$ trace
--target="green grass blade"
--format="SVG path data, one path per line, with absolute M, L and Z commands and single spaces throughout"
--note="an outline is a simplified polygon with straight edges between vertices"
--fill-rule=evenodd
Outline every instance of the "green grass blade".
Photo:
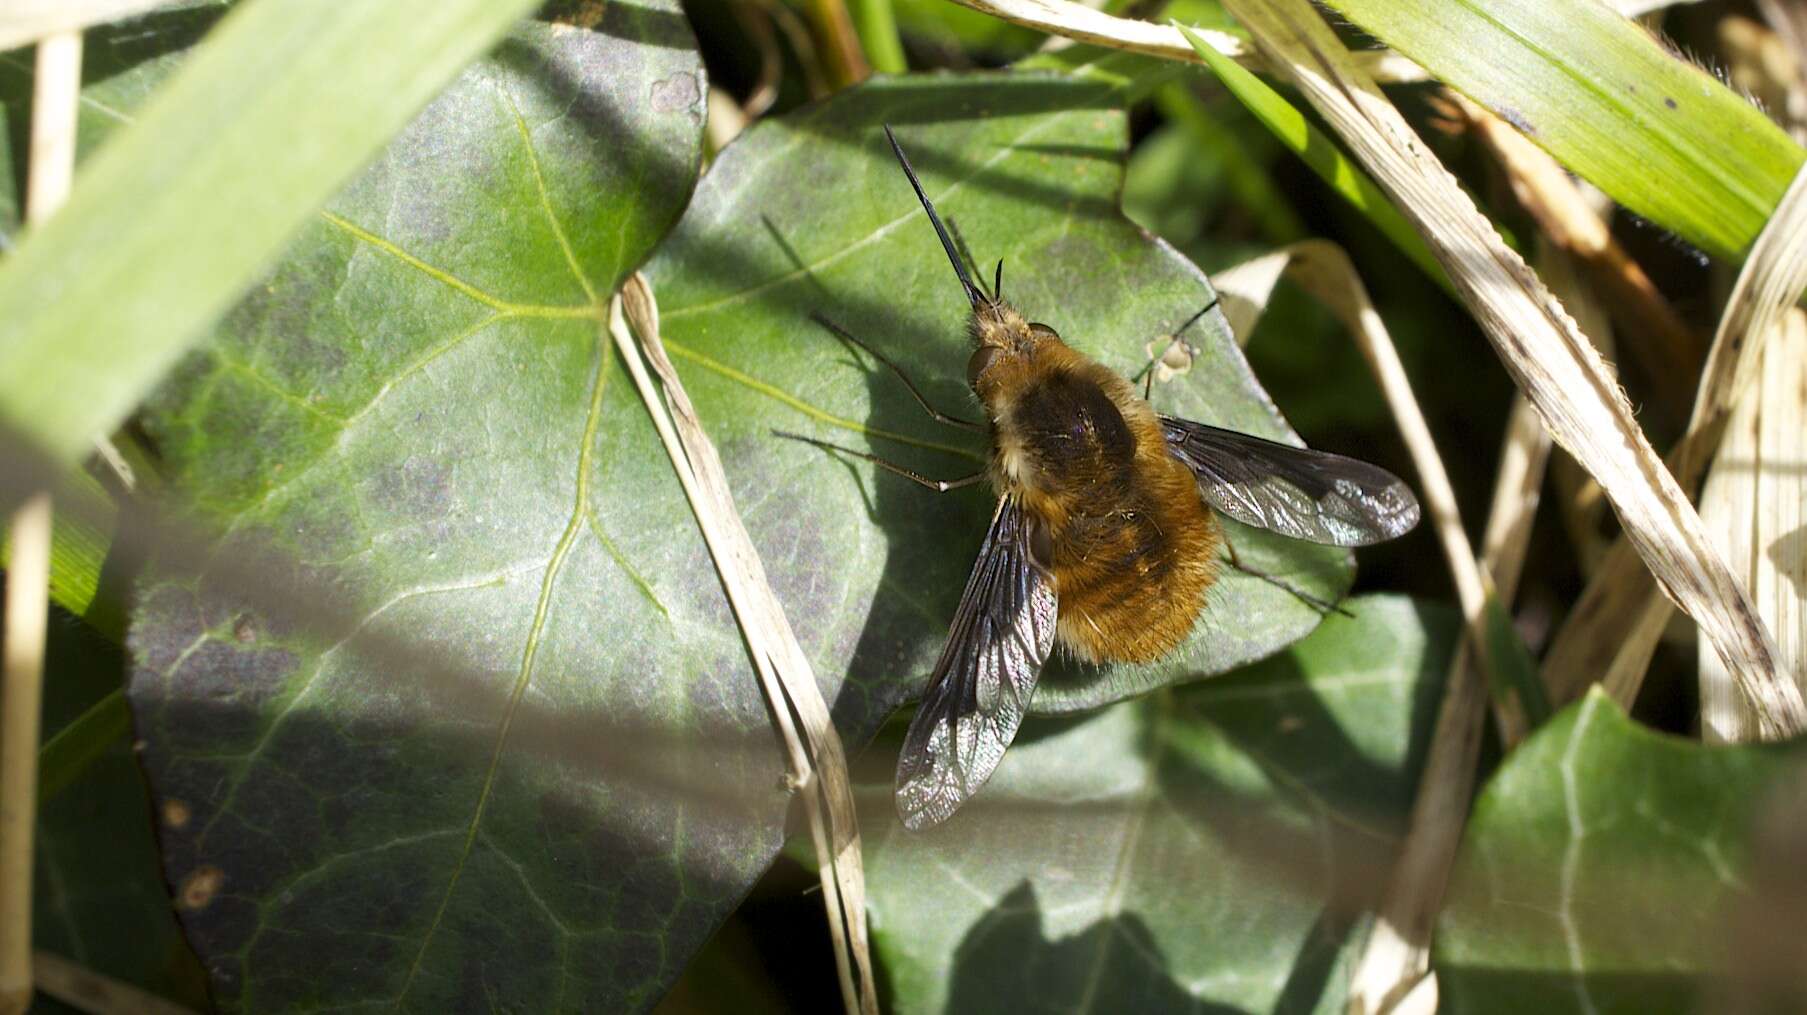
M 0 415 L 68 463 L 86 453 L 93 435 L 109 431 L 132 411 L 143 395 L 252 281 L 301 224 L 439 89 L 535 4 L 530 0 L 389 0 L 383 3 L 324 4 L 308 0 L 258 0 L 229 14 L 142 115 L 80 169 L 70 201 L 54 220 L 26 237 L 0 275 Z
M 874 70 L 886 73 L 899 74 L 907 72 L 908 68 L 891 0 L 856 0 L 850 11 L 863 48 Z
M 1239 143 L 1233 131 L 1218 121 L 1193 91 L 1177 81 L 1170 81 L 1155 91 L 1154 100 L 1163 115 L 1186 131 L 1199 146 L 1217 151 L 1223 160 L 1225 176 L 1236 199 L 1258 223 L 1265 239 L 1276 246 L 1291 242 L 1306 235 L 1305 225 L 1262 164 L 1249 156 L 1246 144 Z
M 1337 193 L 1346 199 L 1431 278 L 1448 290 L 1448 281 L 1421 238 L 1369 176 L 1340 150 L 1334 141 L 1313 126 L 1300 111 L 1252 73 L 1216 51 L 1185 26 L 1175 24 L 1226 89 L 1249 109 L 1287 148 L 1296 154 Z
M 1514 707 L 1524 715 L 1529 728 L 1535 729 L 1549 719 L 1552 709 L 1532 656 L 1512 622 L 1510 613 L 1490 589 L 1484 601 L 1483 626 L 1485 640 L 1481 648 L 1486 658 L 1493 696 L 1510 708 Z
M 1596 0 L 1329 0 L 1337 12 L 1427 68 L 1429 72 L 1514 125 L 1571 170 L 1595 184 L 1627 208 L 1712 253 L 1737 257 L 1751 245 L 1807 154 L 1757 109 L 1707 72 L 1667 50 L 1645 30 Z
M 124 627 L 122 605 L 115 595 L 101 593 L 103 569 L 112 544 L 112 524 L 118 510 L 104 488 L 84 471 L 71 472 L 54 506 L 49 585 L 50 599 L 74 615 L 83 617 L 92 627 L 116 643 L 123 640 Z M 10 565 L 10 540 L 0 547 L 0 570 Z
M 84 771 L 112 745 L 130 734 L 130 716 L 123 690 L 115 690 L 99 700 L 85 712 L 43 743 L 39 753 L 39 802 L 52 798 L 75 782 Z

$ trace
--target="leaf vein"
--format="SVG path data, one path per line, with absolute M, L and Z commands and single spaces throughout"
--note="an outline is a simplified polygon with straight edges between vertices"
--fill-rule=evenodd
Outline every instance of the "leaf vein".
M 480 830 L 513 720 L 527 688 L 550 608 L 556 580 L 583 524 L 588 497 L 595 438 L 599 428 L 611 359 L 599 328 L 596 374 L 578 456 L 575 503 L 567 524 L 547 564 L 535 612 L 523 649 L 521 665 L 499 724 L 486 773 L 470 820 L 463 846 L 434 915 L 427 928 L 394 1002 L 398 1007 L 405 1000 L 449 906 Z

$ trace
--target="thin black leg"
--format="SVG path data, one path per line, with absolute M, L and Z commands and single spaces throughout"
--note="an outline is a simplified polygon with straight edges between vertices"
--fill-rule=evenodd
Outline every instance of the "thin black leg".
M 950 215 L 947 220 L 947 225 L 958 253 L 967 266 L 968 270 L 982 287 L 984 278 L 976 260 L 967 245 L 954 218 Z M 993 291 L 986 295 L 995 300 L 1001 295 L 998 290 L 1001 283 L 1001 261 L 999 261 L 999 275 L 994 280 Z
M 1223 543 L 1228 555 L 1230 565 L 1237 570 L 1262 580 L 1286 592 L 1322 613 L 1335 612 L 1348 617 L 1354 617 L 1352 613 L 1335 604 L 1326 602 L 1301 590 L 1278 578 L 1245 565 L 1237 553 L 1227 533 L 1223 537 Z
M 773 434 L 780 437 L 800 441 L 826 450 L 854 456 L 873 463 L 885 469 L 937 492 L 945 492 L 978 483 L 986 477 L 983 472 L 952 480 L 939 480 L 931 479 L 903 466 L 888 461 L 870 453 L 790 432 L 773 429 Z
M 980 433 L 985 429 L 983 425 L 943 413 L 933 407 L 902 369 L 887 357 L 859 339 L 819 312 L 812 312 L 811 319 L 829 330 L 842 340 L 865 352 L 893 372 L 902 382 L 924 411 L 937 421 L 955 427 Z
M 1144 379 L 1144 401 L 1149 400 L 1152 392 L 1152 379 L 1155 366 L 1180 339 L 1184 332 L 1211 310 L 1219 305 L 1220 298 L 1215 297 L 1212 301 L 1195 313 L 1173 332 L 1168 343 L 1141 368 L 1130 380 Z

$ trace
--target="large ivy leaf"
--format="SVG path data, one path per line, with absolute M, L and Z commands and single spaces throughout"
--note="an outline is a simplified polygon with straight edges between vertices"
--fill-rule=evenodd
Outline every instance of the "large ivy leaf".
M 440 100 L 322 218 L 155 402 L 146 419 L 176 486 L 226 530 L 201 575 L 151 584 L 135 615 L 133 697 L 163 812 L 166 864 L 189 930 L 227 1003 L 254 1008 L 312 1007 L 357 999 L 427 1009 L 489 997 L 534 1008 L 610 1009 L 648 1004 L 779 847 L 785 797 L 767 715 L 713 570 L 662 449 L 598 329 L 600 302 L 668 224 L 695 170 L 702 93 L 695 56 L 674 10 L 658 2 L 604 7 L 600 34 L 545 28 L 519 37 Z M 655 271 L 678 358 L 723 454 L 757 542 L 831 694 L 851 738 L 858 743 L 922 680 L 968 563 L 942 533 L 981 530 L 984 498 L 952 497 L 921 512 L 861 475 L 885 506 L 869 507 L 854 476 L 766 431 L 826 412 L 859 413 L 872 428 L 899 410 L 888 392 L 855 409 L 860 378 L 826 337 L 804 331 L 802 295 L 841 275 L 790 273 L 789 255 L 851 240 L 866 275 L 842 319 L 864 331 L 934 290 L 901 179 L 866 146 L 880 117 L 950 119 L 938 144 L 914 145 L 932 182 L 948 170 L 943 145 L 970 140 L 986 153 L 977 202 L 947 200 L 975 237 L 1013 231 L 1011 288 L 1027 306 L 1072 301 L 1048 318 L 1113 365 L 1133 370 L 1147 342 L 1210 299 L 1197 270 L 1124 223 L 1114 210 L 1124 132 L 1119 77 L 984 77 L 873 86 L 752 132 L 719 161 Z M 1222 583 L 1199 636 L 1167 667 L 1050 673 L 1047 705 L 1075 708 L 1265 655 L 1317 623 L 1317 614 L 1278 589 L 1234 575 Z M 1287 434 L 1220 331 L 1187 381 L 1157 393 L 1165 409 L 1272 435 Z M 1323 598 L 1347 587 L 1348 555 L 1238 532 L 1243 557 Z M 958 318 L 945 314 L 913 332 L 940 336 L 904 357 L 944 397 L 961 361 Z M 833 205 L 821 196 L 883 166 L 888 187 Z
M 226 530 L 213 555 L 145 586 L 131 627 L 132 697 L 160 815 L 166 867 L 186 927 L 228 1008 L 285 1010 L 363 1004 L 432 1011 L 499 1003 L 527 1010 L 616 1010 L 651 1004 L 776 847 L 783 799 L 771 750 L 696 761 L 743 798 L 712 808 L 643 778 L 683 778 L 672 759 L 731 735 L 764 734 L 768 721 L 707 558 L 661 450 L 627 422 L 647 428 L 600 331 L 600 303 L 675 220 L 698 172 L 704 84 L 693 40 L 674 2 L 638 0 L 589 9 L 595 29 L 528 25 L 435 101 L 329 209 L 145 412 L 172 486 Z M 627 738 L 649 729 L 666 738 L 646 749 Z
M 147 393 L 259 275 L 303 223 L 434 95 L 534 5 L 533 0 L 397 0 L 376 4 L 322 4 L 306 0 L 265 0 L 237 6 L 138 112 L 142 121 L 123 130 L 82 166 L 81 181 L 55 216 L 29 232 L 0 272 L 0 416 L 37 452 L 70 466 L 88 454 L 94 438 L 121 425 Z
M 1391 849 L 1404 823 L 1458 624 L 1450 610 L 1379 595 L 1349 602 L 1354 618 L 1335 616 L 1287 652 L 1238 674 L 1124 703 L 1080 720 L 1030 720 L 985 791 L 944 827 L 928 833 L 906 833 L 891 815 L 888 786 L 865 793 L 873 934 L 900 1011 L 1341 1011 L 1359 913 L 1385 881 Z
M 1753 874 L 1750 845 L 1772 784 L 1785 772 L 1799 773 L 1807 745 L 1712 747 L 1652 732 L 1630 719 L 1598 690 L 1552 719 L 1512 754 L 1477 800 L 1437 932 L 1434 957 L 1442 995 L 1458 1011 L 1702 1011 L 1745 957 L 1733 953 L 1734 942 L 1798 941 L 1799 909 L 1789 908 L 1751 939 L 1736 936 L 1731 918 L 1760 898 L 1765 888 Z M 1799 878 L 1799 841 L 1785 863 L 1789 878 Z M 1788 979 L 1799 989 L 1798 957 Z
M 945 256 L 878 127 L 892 124 L 943 216 L 953 219 L 986 269 L 1002 257 L 1004 294 L 1029 316 L 1054 326 L 1069 343 L 1128 375 L 1147 363 L 1148 346 L 1214 299 L 1206 279 L 1184 258 L 1124 220 L 1118 209 L 1125 141 L 1124 77 L 1082 66 L 1072 76 L 975 74 L 883 79 L 752 131 L 725 151 L 699 187 L 690 211 L 648 268 L 659 294 L 665 338 L 699 411 L 723 452 L 742 512 L 793 617 L 807 619 L 802 637 L 827 674 L 846 673 L 867 695 L 841 703 L 843 717 L 880 717 L 920 687 L 944 636 L 995 501 L 984 485 L 939 495 L 864 462 L 839 461 L 810 446 L 773 438 L 775 426 L 861 446 L 939 479 L 967 475 L 982 467 L 982 439 L 931 421 L 894 375 L 848 351 L 809 314 L 825 314 L 903 366 L 943 412 L 975 419 L 978 411 L 964 378 L 969 351 L 963 300 Z M 1086 667 L 1056 660 L 1044 673 L 1034 704 L 1042 712 L 1084 709 L 1240 665 L 1298 639 L 1320 620 L 1317 611 L 1276 586 L 1227 568 L 1191 638 L 1171 656 L 1153 665 Z M 1284 440 L 1289 434 L 1214 312 L 1186 337 L 1202 349 L 1190 371 L 1153 393 L 1159 410 Z M 1233 525 L 1231 534 L 1244 561 L 1320 598 L 1335 599 L 1351 580 L 1350 555 Z

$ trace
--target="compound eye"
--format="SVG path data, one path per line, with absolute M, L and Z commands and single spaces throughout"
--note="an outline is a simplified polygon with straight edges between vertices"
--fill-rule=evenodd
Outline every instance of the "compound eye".
M 976 387 L 978 381 L 982 374 L 994 364 L 1002 355 L 1002 350 L 994 346 L 984 346 L 975 351 L 969 361 L 967 372 L 970 385 Z
M 1037 338 L 1060 340 L 1056 331 L 1051 327 L 1041 323 L 1029 323 L 1028 328 Z

